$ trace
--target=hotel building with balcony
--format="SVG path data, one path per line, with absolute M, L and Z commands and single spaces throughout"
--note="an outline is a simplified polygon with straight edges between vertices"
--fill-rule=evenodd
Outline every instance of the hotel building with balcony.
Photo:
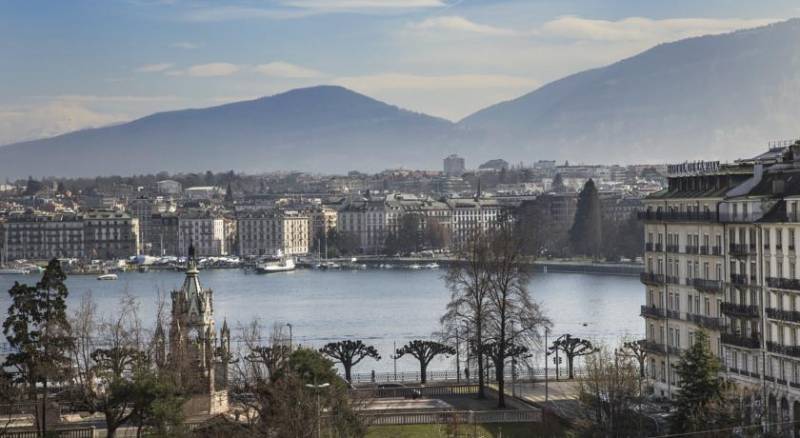
M 646 198 L 639 216 L 645 224 L 645 269 L 641 277 L 646 289 L 646 303 L 641 310 L 645 323 L 645 346 L 648 350 L 647 372 L 657 395 L 673 396 L 679 384 L 674 368 L 682 351 L 692 344 L 697 330 L 704 330 L 709 336 L 712 351 L 721 359 L 725 378 L 750 391 L 743 400 L 744 406 L 764 406 L 763 422 L 776 432 L 800 437 L 800 266 L 796 250 L 800 242 L 800 141 L 792 146 L 772 149 L 754 158 L 724 165 L 716 163 L 692 163 L 670 166 L 667 188 Z M 759 414 L 753 411 L 746 417 L 755 422 Z

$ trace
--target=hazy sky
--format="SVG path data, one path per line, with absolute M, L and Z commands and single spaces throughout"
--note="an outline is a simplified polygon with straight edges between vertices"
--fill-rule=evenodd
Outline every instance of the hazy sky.
M 800 15 L 800 4 L 795 0 L 259 0 L 0 0 L 0 144 L 128 120 L 157 111 L 206 106 L 268 95 L 294 88 L 320 84 L 339 84 L 402 107 L 456 120 L 482 107 L 529 92 L 544 83 L 581 70 L 604 65 L 635 54 L 658 43 L 699 35 L 756 26 Z

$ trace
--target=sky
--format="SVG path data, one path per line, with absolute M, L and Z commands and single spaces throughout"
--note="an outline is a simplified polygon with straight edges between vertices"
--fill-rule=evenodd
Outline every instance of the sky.
M 663 42 L 757 26 L 800 16 L 800 2 L 789 0 L 386 0 L 0 0 L 0 144 L 54 135 L 74 130 L 122 122 L 160 111 L 204 107 L 265 96 L 296 88 L 324 84 L 338 84 L 394 105 L 456 121 L 481 108 L 525 94 L 546 83 L 578 71 L 607 65 Z

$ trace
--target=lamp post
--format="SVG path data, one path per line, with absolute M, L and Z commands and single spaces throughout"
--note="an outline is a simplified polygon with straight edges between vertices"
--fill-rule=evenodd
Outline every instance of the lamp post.
M 457 383 L 460 383 L 461 370 L 460 369 L 460 342 L 459 335 L 458 324 L 456 324 L 455 331 L 456 331 L 455 335 L 456 341 L 456 377 Z
M 289 332 L 289 346 L 291 352 L 293 349 L 293 327 L 291 323 L 286 323 L 287 328 L 288 326 Z
M 317 438 L 321 438 L 321 416 L 320 401 L 319 390 L 329 387 L 331 383 L 325 383 L 318 385 L 316 383 L 316 377 L 314 384 L 306 384 L 305 386 L 314 390 L 316 394 L 316 409 L 317 415 L 316 420 Z

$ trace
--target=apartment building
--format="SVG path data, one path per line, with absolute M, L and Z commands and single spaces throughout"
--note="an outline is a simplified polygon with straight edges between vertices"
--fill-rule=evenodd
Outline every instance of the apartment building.
M 138 219 L 127 213 L 113 210 L 96 210 L 87 212 L 82 215 L 85 250 L 87 258 L 118 259 L 140 254 L 139 227 Z
M 497 200 L 490 198 L 449 198 L 446 202 L 451 211 L 451 244 L 456 248 L 466 243 L 476 231 L 486 231 L 493 228 L 503 217 L 503 215 L 507 213 L 507 209 L 500 205 Z
M 381 251 L 388 236 L 397 231 L 399 220 L 403 212 L 400 203 L 389 202 L 384 198 L 364 198 L 351 200 L 337 213 L 337 231 L 354 234 L 358 239 L 361 252 L 368 254 L 376 254 Z
M 225 219 L 222 214 L 207 210 L 188 210 L 181 213 L 178 220 L 178 255 L 183 256 L 187 255 L 189 246 L 193 245 L 198 256 L 218 256 L 227 255 L 229 249 L 226 244 L 229 240 L 226 232 Z
M 279 252 L 285 255 L 303 255 L 309 253 L 309 236 L 310 220 L 309 216 L 301 214 L 295 211 L 271 211 L 246 211 L 237 216 L 237 224 L 239 248 L 239 252 L 242 256 L 265 255 L 275 255 Z
M 668 188 L 647 197 L 639 216 L 645 223 L 645 270 L 641 278 L 646 290 L 646 305 L 641 309 L 646 331 L 645 345 L 649 352 L 647 372 L 658 395 L 672 396 L 678 383 L 674 368 L 681 352 L 694 342 L 694 334 L 701 329 L 709 334 L 712 351 L 721 358 L 725 378 L 750 391 L 743 401 L 745 405 L 755 407 L 748 415 L 751 420 L 762 414 L 773 431 L 798 436 L 800 415 L 800 276 L 796 250 L 800 240 L 800 142 L 788 148 L 777 148 L 751 159 L 723 166 L 716 163 L 691 163 L 669 167 Z
M 0 223 L 0 235 L 2 239 L 0 245 L 2 252 L 1 260 L 31 259 L 36 260 L 46 260 L 54 257 L 69 258 L 82 258 L 86 256 L 84 241 L 84 224 L 80 217 L 74 214 L 50 214 L 29 212 L 24 214 L 14 214 L 7 217 L 5 221 Z

